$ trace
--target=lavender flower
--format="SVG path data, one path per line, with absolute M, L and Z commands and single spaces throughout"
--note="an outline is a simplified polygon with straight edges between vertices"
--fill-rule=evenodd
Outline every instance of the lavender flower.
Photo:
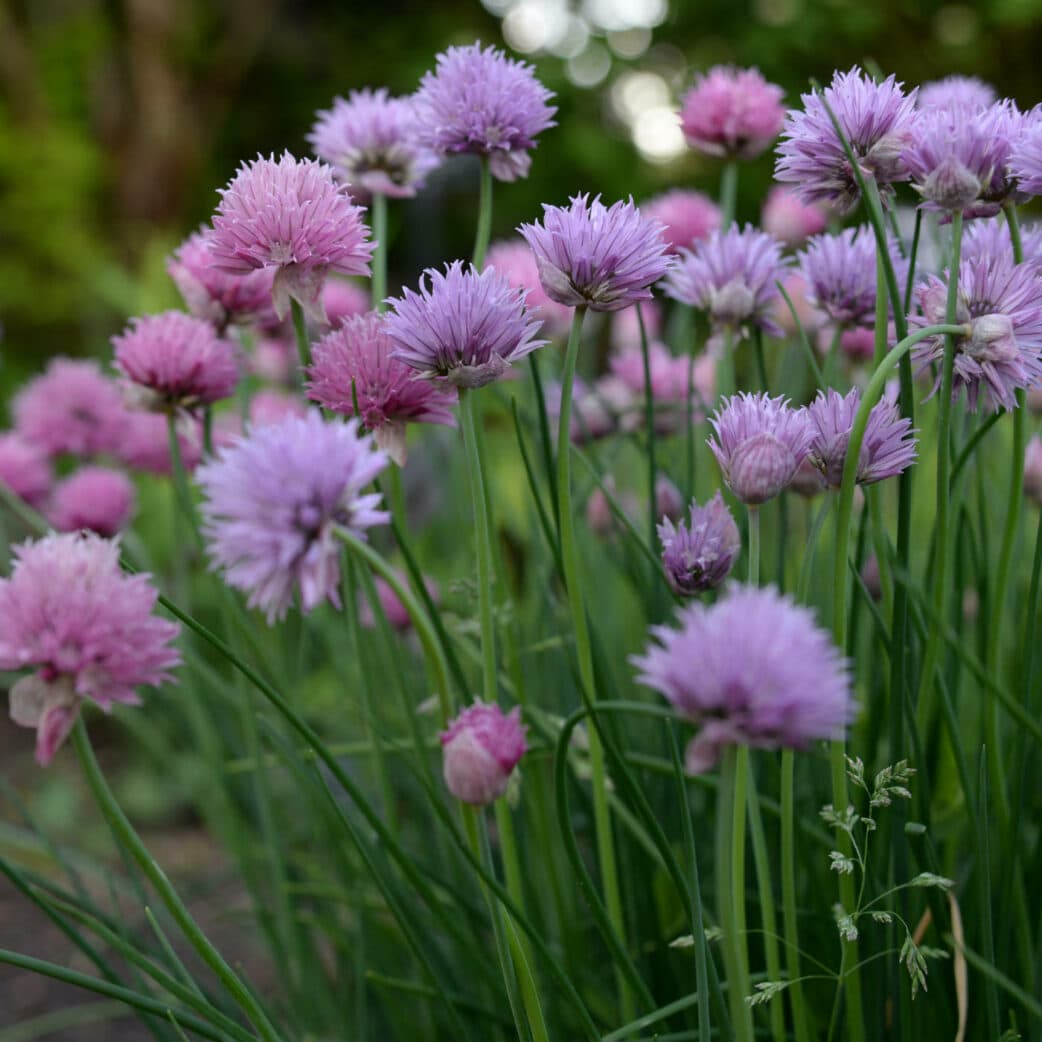
M 793 184 L 795 193 L 806 203 L 831 203 L 845 216 L 855 208 L 861 195 L 841 142 L 824 103 L 827 102 L 851 147 L 863 177 L 872 177 L 881 188 L 908 178 L 901 155 L 912 139 L 916 91 L 906 95 L 893 76 L 877 84 L 856 66 L 846 73 L 837 72 L 821 96 L 817 93 L 802 94 L 803 110 L 790 110 L 786 117 L 775 172 L 776 180 Z
M 655 433 L 666 435 L 685 428 L 689 410 L 695 422 L 702 422 L 706 405 L 714 400 L 716 362 L 709 353 L 703 353 L 695 359 L 691 374 L 693 395 L 688 393 L 689 359 L 671 355 L 665 345 L 654 340 L 647 346 L 651 392 L 655 405 Z M 627 393 L 625 397 L 609 394 L 607 398 L 615 404 L 615 411 L 622 413 L 623 430 L 633 430 L 645 420 L 646 387 L 643 352 L 638 348 L 632 347 L 612 355 L 609 362 L 611 374 L 619 380 Z
M 709 155 L 750 159 L 760 155 L 781 130 L 786 112 L 781 102 L 783 94 L 782 88 L 767 82 L 757 69 L 741 69 L 729 66 L 715 66 L 706 74 L 696 77 L 695 86 L 684 96 L 680 115 L 682 131 L 689 145 L 695 150 Z
M 536 137 L 552 125 L 556 108 L 547 103 L 554 97 L 535 77 L 532 66 L 506 57 L 502 51 L 476 43 L 467 47 L 452 47 L 436 57 L 436 70 L 425 74 L 414 97 L 422 144 L 441 154 L 471 153 L 488 157 L 492 174 L 500 180 L 509 182 L 527 176 L 531 163 L 530 150 L 536 146 Z
M 526 750 L 526 728 L 520 722 L 520 708 L 516 707 L 505 715 L 498 706 L 477 702 L 461 712 L 439 736 L 443 747 L 443 771 L 446 785 L 453 796 L 466 803 L 478 806 L 487 805 L 505 794 L 511 775 Z
M 1004 256 L 1013 261 L 1012 241 L 1010 235 L 1009 226 L 1005 220 L 982 220 L 973 222 L 965 226 L 961 244 L 961 258 L 963 262 L 988 257 Z M 1042 224 L 1024 222 L 1020 227 L 1021 242 L 1024 262 L 1042 269 Z
M 222 190 L 210 246 L 218 268 L 236 275 L 259 269 L 274 269 L 273 300 L 276 313 L 281 320 L 288 314 L 290 297 L 297 300 L 308 315 L 325 322 L 321 301 L 322 284 L 330 270 L 345 275 L 368 275 L 373 244 L 367 241 L 368 230 L 362 221 L 362 210 L 351 203 L 346 187 L 335 182 L 330 166 L 310 160 L 298 160 L 287 152 L 279 159 L 259 157 L 249 164 L 243 164 L 227 188 Z
M 389 515 L 378 509 L 380 496 L 362 491 L 386 465 L 386 456 L 358 434 L 358 421 L 326 423 L 315 409 L 303 417 L 289 416 L 277 423 L 256 427 L 195 473 L 205 496 L 202 510 L 212 566 L 222 571 L 230 586 L 249 592 L 249 606 L 262 608 L 269 624 L 284 616 L 297 586 L 303 612 L 309 612 L 326 598 L 339 607 L 340 554 L 334 531 L 338 525 L 361 537 L 372 526 L 386 523 Z
M 993 87 L 977 77 L 957 74 L 923 84 L 919 89 L 917 95 L 917 107 L 922 110 L 939 109 L 968 111 L 972 112 L 986 109 L 996 101 L 996 93 Z
M 433 269 L 425 271 L 426 282 L 421 277 L 419 294 L 405 288 L 402 297 L 388 302 L 393 310 L 386 318 L 386 331 L 395 347 L 392 356 L 430 380 L 441 378 L 454 387 L 470 388 L 482 386 L 501 377 L 512 364 L 547 342 L 534 339 L 541 325 L 524 309 L 525 293 L 511 287 L 505 278 L 491 268 L 480 273 L 458 261 L 448 266 L 444 275 Z
M 804 409 L 792 410 L 784 397 L 771 398 L 766 393 L 756 394 L 741 393 L 725 400 L 711 421 L 717 438 L 708 442 L 721 468 L 726 483 L 739 500 L 749 505 L 758 505 L 778 494 L 789 484 L 809 451 L 814 437 L 814 427 Z
M 827 213 L 822 206 L 815 204 L 804 204 L 794 190 L 784 185 L 775 185 L 769 191 L 761 213 L 761 223 L 763 230 L 787 246 L 798 246 L 808 238 L 824 231 L 827 225 Z
M 25 440 L 16 432 L 0 434 L 0 481 L 30 506 L 38 509 L 45 501 L 51 488 L 52 472 L 48 457 L 35 445 Z
M 307 388 L 309 397 L 326 408 L 347 416 L 354 415 L 357 400 L 360 418 L 366 429 L 373 431 L 377 446 L 401 467 L 406 461 L 406 422 L 423 422 L 455 426 L 453 407 L 458 399 L 456 393 L 415 377 L 415 370 L 392 356 L 393 342 L 389 336 L 383 316 L 372 313 L 345 319 L 339 328 L 323 337 L 314 347 Z
M 658 527 L 658 535 L 663 545 L 663 563 L 668 581 L 675 593 L 690 596 L 719 587 L 727 577 L 741 548 L 741 542 L 737 526 L 719 491 L 703 508 L 693 501 L 690 506 L 690 526 L 681 523 L 676 526 L 666 517 Z
M 719 207 L 707 196 L 700 192 L 684 189 L 673 189 L 642 203 L 640 209 L 644 216 L 662 225 L 664 239 L 670 252 L 675 253 L 682 247 L 692 247 L 695 242 L 706 238 L 720 227 L 721 217 Z
M 0 579 L 0 669 L 13 671 L 35 666 L 38 670 L 15 683 L 10 692 L 11 716 L 16 724 L 37 729 L 36 758 L 43 765 L 48 764 L 73 726 L 82 700 L 88 697 L 108 712 L 114 703 L 139 704 L 135 688 L 142 684 L 157 685 L 170 678 L 168 671 L 180 661 L 177 650 L 169 645 L 179 632 L 178 625 L 151 615 L 158 595 L 145 574 L 126 575 L 119 566 L 119 545 L 91 533 L 52 535 L 14 548 L 14 568 L 10 578 Z
M 743 231 L 734 225 L 726 231 L 717 231 L 690 250 L 681 250 L 676 262 L 666 275 L 663 288 L 666 295 L 684 304 L 707 312 L 715 329 L 739 333 L 755 325 L 779 337 L 783 333 L 771 318 L 772 308 L 779 297 L 776 282 L 784 279 L 788 265 L 782 254 L 781 243 L 748 224 Z
M 661 693 L 680 714 L 701 727 L 687 749 L 686 764 L 689 773 L 702 773 L 714 767 L 724 746 L 741 744 L 763 749 L 787 748 L 804 749 L 816 740 L 841 738 L 854 713 L 848 665 L 825 631 L 817 625 L 813 613 L 771 587 L 759 588 L 734 584 L 712 608 L 695 602 L 677 611 L 678 628 L 659 626 L 651 628 L 652 643 L 633 660 L 641 683 Z
M 385 88 L 375 90 L 365 89 L 350 92 L 347 99 L 336 97 L 330 110 L 322 111 L 307 138 L 315 154 L 333 168 L 347 185 L 367 192 L 395 198 L 413 197 L 422 186 L 424 178 L 438 163 L 438 157 L 429 149 L 420 144 L 420 125 L 412 98 L 393 98 Z
M 631 200 L 604 207 L 598 195 L 591 203 L 586 194 L 572 197 L 569 208 L 544 205 L 543 222 L 523 225 L 518 229 L 535 254 L 543 289 L 551 299 L 572 308 L 587 307 L 594 311 L 618 311 L 651 297 L 650 287 L 666 273 L 669 262 L 660 224 L 642 216 Z
M 486 267 L 494 269 L 504 276 L 512 287 L 526 291 L 526 308 L 535 316 L 544 320 L 543 332 L 550 336 L 555 337 L 567 334 L 572 314 L 571 308 L 553 300 L 544 292 L 535 256 L 523 239 L 517 239 L 494 242 L 489 248 L 486 255 Z
M 122 472 L 99 466 L 87 466 L 78 470 L 57 485 L 49 513 L 49 519 L 56 530 L 66 532 L 88 530 L 108 539 L 116 535 L 129 523 L 134 510 L 135 499 L 134 486 Z
M 1027 196 L 1042 196 L 1042 123 L 1024 128 L 1013 145 L 1011 152 L 1009 170 L 1011 176 L 1015 181 L 1020 192 Z

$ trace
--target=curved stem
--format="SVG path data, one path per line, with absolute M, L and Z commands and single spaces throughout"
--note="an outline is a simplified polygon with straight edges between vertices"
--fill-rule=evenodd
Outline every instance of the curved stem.
M 384 301 L 387 294 L 387 257 L 388 253 L 387 236 L 387 197 L 379 192 L 374 192 L 372 196 L 371 216 L 374 247 L 371 263 L 371 307 L 378 312 L 383 312 L 386 308 Z
M 480 188 L 478 222 L 476 228 L 472 262 L 477 271 L 483 270 L 487 249 L 490 241 L 493 200 L 493 182 L 489 159 L 483 155 L 480 159 Z

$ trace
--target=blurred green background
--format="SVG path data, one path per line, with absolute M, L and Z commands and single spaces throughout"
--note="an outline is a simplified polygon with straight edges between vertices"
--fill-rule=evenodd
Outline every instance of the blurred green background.
M 495 230 L 499 236 L 579 189 L 639 199 L 672 184 L 693 184 L 715 193 L 717 167 L 682 150 L 671 110 L 696 71 L 722 61 L 757 65 L 794 100 L 812 77 L 827 78 L 834 68 L 868 61 L 912 84 L 954 71 L 975 72 L 1026 107 L 1042 98 L 1042 0 L 992 0 L 974 5 L 927 0 L 753 0 L 411 0 L 299 2 L 272 0 L 0 0 L 0 355 L 6 389 L 48 354 L 97 352 L 128 315 L 177 303 L 163 270 L 167 252 L 213 211 L 216 194 L 243 158 L 286 148 L 301 154 L 315 111 L 353 87 L 385 84 L 398 93 L 411 92 L 439 49 L 480 38 L 529 57 L 558 96 L 559 126 L 543 136 L 529 180 L 497 190 Z M 458 159 L 435 174 L 421 199 L 393 208 L 392 283 L 413 279 L 419 267 L 469 252 L 475 169 Z M 742 173 L 739 215 L 754 220 L 772 167 L 769 155 Z

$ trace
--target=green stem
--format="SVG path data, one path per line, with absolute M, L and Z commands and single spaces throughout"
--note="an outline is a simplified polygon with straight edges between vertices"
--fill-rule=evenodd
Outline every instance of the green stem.
M 168 443 L 171 461 L 171 472 L 177 501 L 191 533 L 196 546 L 202 546 L 202 538 L 196 511 L 183 461 L 176 425 L 176 416 L 172 412 L 167 414 L 167 423 Z
M 492 211 L 493 205 L 493 182 L 489 159 L 483 155 L 480 159 L 480 188 L 478 221 L 476 229 L 473 253 L 473 265 L 480 272 L 483 268 L 491 234 Z
M 648 339 L 640 303 L 636 307 L 640 338 L 645 388 L 645 423 L 647 435 L 649 516 L 648 545 L 655 548 L 657 535 L 656 482 L 657 478 L 655 412 L 654 400 L 651 377 Z M 657 583 L 653 582 L 651 588 L 657 592 Z
M 758 585 L 759 579 L 760 551 L 760 514 L 758 506 L 747 505 L 748 525 L 748 583 L 754 586 Z
M 823 372 L 826 387 L 834 387 L 837 383 L 839 351 L 843 330 L 842 326 L 837 325 L 833 333 L 825 360 Z
M 792 748 L 784 748 L 781 754 L 780 798 L 781 802 L 781 853 L 783 912 L 789 984 L 788 990 L 796 1042 L 810 1042 L 801 979 L 799 936 L 796 895 L 796 866 L 794 790 L 795 756 Z
M 387 198 L 383 193 L 373 192 L 371 213 L 374 248 L 371 264 L 371 305 L 373 310 L 381 313 L 386 309 L 385 298 L 387 294 L 387 257 L 388 253 L 387 236 Z
M 305 379 L 307 370 L 310 365 L 310 348 L 305 318 L 302 306 L 295 297 L 290 300 L 291 308 L 291 315 L 301 368 L 300 380 Z
M 738 174 L 738 162 L 732 159 L 727 161 L 722 171 L 720 189 L 721 228 L 726 231 L 735 220 Z

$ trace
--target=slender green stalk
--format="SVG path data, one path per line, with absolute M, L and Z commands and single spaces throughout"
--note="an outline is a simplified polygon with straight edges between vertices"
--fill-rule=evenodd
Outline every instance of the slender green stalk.
M 176 498 L 196 545 L 201 546 L 202 542 L 197 513 L 184 466 L 176 424 L 176 416 L 172 413 L 167 413 L 167 421 L 168 443 L 171 461 L 171 469 Z
M 645 389 L 645 422 L 647 442 L 648 468 L 648 489 L 649 515 L 648 544 L 653 547 L 656 545 L 657 523 L 656 483 L 657 479 L 655 414 L 655 408 L 651 377 L 648 339 L 641 306 L 638 302 L 636 306 L 641 348 Z M 657 584 L 653 583 L 651 588 L 657 591 Z
M 688 351 L 687 380 L 687 387 L 685 403 L 686 446 L 685 489 L 686 500 L 690 500 L 695 496 L 696 484 L 696 459 L 694 393 L 695 395 L 694 380 L 695 354 L 693 343 Z
M 473 255 L 473 265 L 479 271 L 483 269 L 491 234 L 491 228 L 493 204 L 493 182 L 489 159 L 483 155 L 480 159 L 480 188 L 478 222 L 476 228 Z
M 810 1042 L 801 978 L 798 919 L 797 914 L 796 887 L 795 809 L 794 796 L 795 754 L 791 748 L 784 748 L 781 754 L 780 782 L 781 816 L 781 854 L 783 913 L 789 985 L 788 991 L 796 1042 Z
M 294 297 L 290 300 L 291 308 L 291 315 L 301 368 L 300 379 L 304 379 L 305 372 L 310 364 L 310 347 L 305 318 L 302 307 L 298 300 Z
M 386 308 L 385 299 L 387 295 L 387 258 L 388 254 L 387 231 L 387 198 L 382 192 L 373 192 L 372 197 L 371 216 L 374 247 L 371 263 L 371 306 L 374 311 L 383 312 Z
M 825 360 L 823 372 L 825 385 L 829 387 L 835 387 L 837 383 L 839 353 L 843 330 L 842 326 L 836 325 Z
M 725 230 L 735 221 L 738 177 L 738 162 L 732 159 L 727 161 L 722 171 L 720 189 L 721 228 Z
M 753 586 L 758 585 L 759 579 L 760 551 L 760 516 L 759 507 L 754 505 L 747 505 L 748 525 L 748 583 Z

